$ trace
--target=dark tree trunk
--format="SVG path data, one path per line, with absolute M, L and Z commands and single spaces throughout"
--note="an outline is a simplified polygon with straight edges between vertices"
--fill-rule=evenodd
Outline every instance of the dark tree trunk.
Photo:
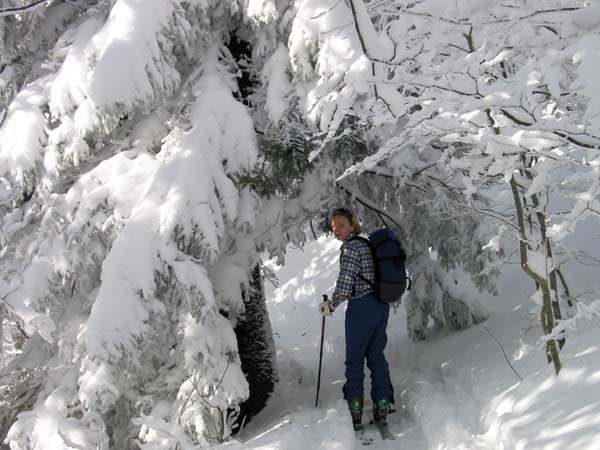
M 251 270 L 249 291 L 243 293 L 245 308 L 245 314 L 238 322 L 235 329 L 242 369 L 249 384 L 250 395 L 248 399 L 240 405 L 240 413 L 233 429 L 237 431 L 255 415 L 264 408 L 277 380 L 276 357 L 271 326 L 266 305 L 263 282 L 259 265 L 258 264 Z

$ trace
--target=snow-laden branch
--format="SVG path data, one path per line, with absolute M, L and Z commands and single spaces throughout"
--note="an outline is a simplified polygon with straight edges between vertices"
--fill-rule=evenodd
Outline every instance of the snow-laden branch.
M 52 2 L 52 0 L 37 0 L 30 4 L 25 6 L 17 7 L 6 8 L 0 9 L 0 17 L 5 16 L 15 15 L 27 12 L 31 12 L 43 6 Z
M 91 449 L 85 446 L 81 445 L 78 444 L 73 441 L 64 433 L 60 430 L 57 433 L 61 439 L 62 439 L 64 444 L 69 447 L 78 450 L 91 450 Z
M 362 205 L 367 208 L 377 213 L 378 215 L 385 224 L 383 217 L 387 217 L 391 221 L 392 221 L 398 230 L 402 230 L 399 219 L 391 215 L 378 205 L 353 191 L 352 189 L 346 186 L 339 179 L 336 183 L 338 187 L 345 191 L 349 195 L 355 200 Z
M 351 0 L 350 5 L 356 29 L 363 53 L 367 56 L 370 60 L 374 58 L 380 60 L 390 60 L 392 55 L 385 51 L 385 48 L 378 43 L 378 37 L 377 32 L 368 14 L 368 12 L 362 0 Z
M 562 8 L 558 8 L 543 10 L 534 11 L 534 12 L 514 18 L 505 18 L 491 21 L 482 23 L 482 25 L 487 25 L 503 23 L 518 21 L 532 18 L 541 15 L 546 14 L 557 13 L 561 13 L 577 11 L 583 8 L 581 7 L 564 7 Z
M 388 10 L 383 9 L 385 10 L 381 11 L 389 14 L 400 15 L 410 15 L 419 17 L 423 17 L 440 21 L 455 25 L 470 26 L 474 25 L 467 19 L 452 19 L 445 17 L 440 16 L 429 13 L 414 11 L 408 9 Z
M 408 9 L 388 10 L 384 9 L 382 12 L 390 14 L 399 15 L 401 14 L 427 18 L 455 25 L 464 26 L 473 26 L 475 23 L 467 18 L 456 19 L 435 15 L 431 13 L 415 11 Z M 478 23 L 476 25 L 489 25 L 505 23 L 529 19 L 533 17 L 545 14 L 567 12 L 580 10 L 582 7 L 566 7 L 562 8 L 535 11 L 531 13 L 513 18 L 504 18 Z
M 390 113 L 395 118 L 402 116 L 405 112 L 404 101 L 402 95 L 397 91 L 397 87 L 377 82 L 378 75 L 385 79 L 380 69 L 376 66 L 376 62 L 381 61 L 390 61 L 394 56 L 394 52 L 390 53 L 387 48 L 379 43 L 377 32 L 369 16 L 366 8 L 362 0 L 351 0 L 350 5 L 355 27 L 363 53 L 371 63 L 371 73 L 375 80 L 374 90 L 376 98 L 382 101 Z
M 559 321 L 550 334 L 542 336 L 542 340 L 547 341 L 561 338 L 560 334 L 567 329 L 576 330 L 577 328 L 577 322 L 584 319 L 592 319 L 593 316 L 600 316 L 600 300 L 597 300 L 589 304 L 586 304 L 582 302 L 576 302 L 575 305 L 577 309 L 577 313 L 572 317 L 568 319 Z
M 506 224 L 512 228 L 518 231 L 519 229 L 515 224 L 509 221 L 497 214 L 488 210 L 488 211 L 479 208 L 474 204 L 473 199 L 473 195 L 469 195 L 469 203 L 470 205 L 477 213 L 491 217 L 501 222 Z

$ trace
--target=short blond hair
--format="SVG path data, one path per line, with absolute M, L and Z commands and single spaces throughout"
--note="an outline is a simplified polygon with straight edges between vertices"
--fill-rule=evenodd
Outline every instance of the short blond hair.
M 332 219 L 337 216 L 338 217 L 344 217 L 348 219 L 350 225 L 354 227 L 354 233 L 358 234 L 362 233 L 362 228 L 355 213 L 349 208 L 342 207 L 334 210 L 332 214 Z

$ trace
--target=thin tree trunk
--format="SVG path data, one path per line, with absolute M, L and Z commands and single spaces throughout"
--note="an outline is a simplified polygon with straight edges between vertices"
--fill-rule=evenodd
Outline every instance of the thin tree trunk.
M 548 280 L 534 272 L 529 265 L 527 250 L 528 250 L 528 242 L 526 232 L 526 227 L 524 214 L 517 183 L 513 175 L 510 181 L 515 205 L 520 233 L 520 249 L 521 265 L 523 269 L 538 286 L 542 293 L 543 303 L 540 318 L 543 333 L 547 335 L 551 333 L 554 327 L 554 314 L 552 304 L 552 298 Z M 555 339 L 550 339 L 546 341 L 546 352 L 549 362 L 553 363 L 556 375 L 560 372 L 561 364 Z
M 560 307 L 560 299 L 556 279 L 556 267 L 551 242 L 547 236 L 546 221 L 546 216 L 540 209 L 541 203 L 537 193 L 530 196 L 535 209 L 537 221 L 540 228 L 541 238 L 545 245 L 547 258 L 551 258 L 553 262 L 553 266 L 551 271 L 548 275 L 551 290 L 554 294 L 551 303 L 552 313 L 555 320 L 562 320 L 562 315 Z M 534 161 L 532 158 L 528 163 L 523 156 L 522 161 L 527 168 L 523 171 L 525 175 L 529 180 L 533 180 L 533 176 L 530 170 Z M 561 337 L 557 341 L 561 350 L 565 343 L 565 337 L 564 333 L 561 333 Z

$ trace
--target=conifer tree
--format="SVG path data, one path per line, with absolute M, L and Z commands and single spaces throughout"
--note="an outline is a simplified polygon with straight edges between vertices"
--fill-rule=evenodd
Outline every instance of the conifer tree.
M 273 243 L 270 251 L 280 254 L 285 242 L 278 227 L 269 231 L 271 215 L 261 213 L 260 198 L 239 184 L 237 176 L 255 164 L 259 150 L 250 109 L 244 104 L 236 75 L 244 61 L 227 46 L 235 34 L 250 37 L 257 62 L 274 49 L 276 36 L 264 35 L 278 18 L 273 3 L 204 2 L 104 0 L 95 2 L 52 2 L 35 12 L 38 24 L 2 16 L 2 49 L 24 36 L 34 36 L 45 45 L 27 44 L 4 54 L 1 89 L 4 107 L 0 136 L 2 232 L 2 302 L 21 323 L 28 338 L 23 350 L 2 369 L 12 376 L 3 394 L 11 409 L 3 409 L 2 424 L 10 428 L 7 439 L 14 448 L 124 447 L 136 442 L 139 447 L 212 445 L 228 437 L 241 404 L 249 395 L 233 327 L 244 312 L 243 292 L 248 290 L 250 274 L 267 239 Z M 272 360 L 263 362 L 273 374 Z

